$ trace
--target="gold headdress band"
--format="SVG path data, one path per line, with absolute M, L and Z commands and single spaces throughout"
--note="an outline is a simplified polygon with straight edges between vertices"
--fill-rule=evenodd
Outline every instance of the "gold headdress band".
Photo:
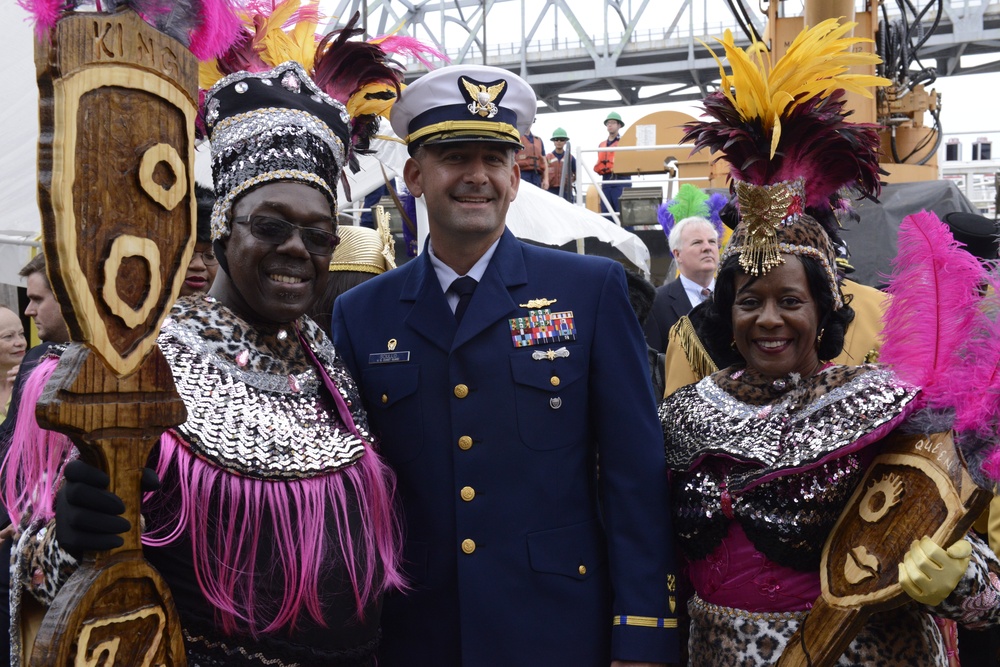
M 329 266 L 329 271 L 355 271 L 375 274 L 377 275 L 396 267 L 395 258 L 394 238 L 389 228 L 389 215 L 382 206 L 377 206 L 372 210 L 378 227 L 374 230 L 365 227 L 339 226 L 337 231 L 340 241 L 335 250 Z

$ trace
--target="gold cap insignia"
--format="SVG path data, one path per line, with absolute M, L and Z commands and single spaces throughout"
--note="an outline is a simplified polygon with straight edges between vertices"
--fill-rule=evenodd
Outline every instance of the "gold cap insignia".
M 472 81 L 462 76 L 460 80 L 467 98 L 470 102 L 467 107 L 472 114 L 491 119 L 498 113 L 499 109 L 495 103 L 503 92 L 506 86 L 506 81 L 501 81 L 484 84 Z

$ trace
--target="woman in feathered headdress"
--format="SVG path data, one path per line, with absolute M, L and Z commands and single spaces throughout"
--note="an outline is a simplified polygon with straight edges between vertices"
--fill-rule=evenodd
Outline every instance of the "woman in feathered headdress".
M 860 40 L 843 37 L 854 25 L 829 20 L 801 33 L 772 67 L 764 46 L 755 42 L 746 53 L 734 45 L 730 33 L 722 40 L 733 74 L 722 71 L 721 89 L 704 100 L 711 121 L 691 124 L 687 135 L 697 146 L 723 152 L 730 163 L 739 221 L 723 256 L 712 300 L 706 306 L 702 341 L 723 369 L 673 393 L 660 407 L 673 495 L 674 522 L 695 593 L 688 605 L 691 618 L 690 653 L 692 665 L 770 665 L 778 660 L 820 593 L 820 558 L 823 546 L 885 436 L 897 428 L 923 428 L 910 417 L 927 398 L 918 386 L 877 365 L 841 366 L 828 362 L 840 353 L 854 313 L 839 284 L 834 243 L 838 190 L 850 185 L 869 197 L 879 193 L 876 128 L 845 122 L 843 90 L 866 91 L 883 80 L 845 73 L 851 65 L 878 62 L 875 56 L 850 50 Z M 1000 611 L 980 601 L 996 599 L 1000 562 L 980 540 L 939 544 L 927 538 L 911 546 L 898 570 L 898 585 L 916 602 L 871 617 L 840 659 L 838 665 L 947 665 L 947 656 L 931 613 L 973 624 L 995 622 Z M 967 305 L 981 274 L 959 255 L 952 258 L 951 298 Z M 896 562 L 877 565 L 896 573 Z
M 416 52 L 417 44 L 401 37 L 355 42 L 357 15 L 343 29 L 320 39 L 316 34 L 317 4 L 255 2 L 243 17 L 245 25 L 234 46 L 203 67 L 203 124 L 211 141 L 215 200 L 211 218 L 212 238 L 221 269 L 209 293 L 181 298 L 162 327 L 158 342 L 187 411 L 187 422 L 163 435 L 152 462 L 163 485 L 144 499 L 144 552 L 170 586 L 184 631 L 189 665 L 372 665 L 379 643 L 382 593 L 401 586 L 398 527 L 392 504 L 394 478 L 373 448 L 357 389 L 326 336 L 306 314 L 325 286 L 337 237 L 337 188 L 344 168 L 362 151 L 398 92 L 403 74 L 386 51 Z M 114 498 L 92 507 L 87 499 L 100 494 L 100 473 L 78 459 L 67 464 L 58 502 L 52 499 L 61 470 L 46 469 L 68 458 L 66 438 L 43 449 L 28 435 L 15 444 L 8 465 L 7 505 L 18 520 L 41 527 L 55 515 L 55 530 L 41 531 L 38 542 L 43 554 L 66 554 L 49 562 L 52 576 L 41 586 L 27 580 L 22 584 L 40 596 L 54 593 L 75 556 L 120 544 L 121 519 L 114 515 Z M 35 397 L 54 368 L 51 364 L 33 374 Z

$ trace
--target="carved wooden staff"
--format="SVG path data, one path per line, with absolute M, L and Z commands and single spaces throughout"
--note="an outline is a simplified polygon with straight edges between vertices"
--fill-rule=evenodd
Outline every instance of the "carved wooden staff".
M 926 535 L 945 548 L 963 537 L 990 501 L 991 494 L 977 487 L 969 475 L 950 434 L 918 435 L 895 435 L 887 439 L 884 449 L 874 460 L 835 526 L 824 547 L 820 569 L 822 593 L 781 656 L 778 667 L 828 667 L 836 663 L 872 614 L 900 606 L 912 600 L 898 584 L 898 566 L 914 541 Z
M 197 94 L 197 61 L 180 43 L 158 32 L 128 10 L 113 14 L 71 14 L 58 21 L 50 42 L 37 44 L 35 57 L 40 92 L 39 199 L 49 278 L 74 342 L 63 356 L 38 405 L 37 418 L 42 427 L 68 433 L 85 459 L 104 469 L 112 479 L 110 489 L 124 499 L 132 529 L 119 549 L 86 555 L 45 616 L 31 656 L 31 665 L 186 665 L 182 637 L 170 592 L 160 575 L 143 559 L 140 538 L 140 478 L 150 450 L 164 429 L 184 422 L 185 409 L 175 390 L 171 372 L 155 343 L 160 325 L 178 295 L 194 247 L 193 144 Z

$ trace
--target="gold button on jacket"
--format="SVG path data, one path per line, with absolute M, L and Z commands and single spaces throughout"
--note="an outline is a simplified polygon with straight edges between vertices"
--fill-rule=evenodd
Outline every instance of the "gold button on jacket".
M 461 399 L 465 398 L 468 394 L 469 390 L 467 386 L 463 384 L 457 384 L 454 389 L 454 394 L 457 398 Z
M 466 554 L 471 554 L 475 551 L 476 547 L 475 542 L 471 539 L 464 539 L 461 545 L 462 551 Z
M 467 502 L 473 500 L 476 494 L 474 489 L 469 486 L 461 488 L 460 495 L 463 500 Z

